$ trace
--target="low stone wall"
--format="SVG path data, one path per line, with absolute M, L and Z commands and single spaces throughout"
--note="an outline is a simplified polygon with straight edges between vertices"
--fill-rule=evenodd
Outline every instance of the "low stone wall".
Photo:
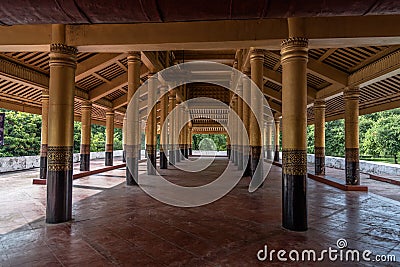
M 395 164 L 383 163 L 374 162 L 362 160 L 360 160 L 360 172 L 364 173 L 380 175 L 395 175 L 400 176 L 400 166 Z M 338 169 L 345 169 L 345 158 L 337 157 L 325 156 L 325 166 Z M 315 163 L 314 154 L 308 154 L 307 157 L 308 163 Z
M 0 157 L 0 173 L 8 172 L 13 171 L 24 170 L 34 168 L 38 168 L 40 165 L 40 156 L 23 156 L 19 157 Z M 105 152 L 90 152 L 90 159 L 101 159 L 105 158 Z M 114 157 L 122 157 L 123 151 L 121 150 L 115 150 L 114 153 Z M 73 156 L 73 162 L 75 163 L 80 161 L 79 153 L 75 153 Z

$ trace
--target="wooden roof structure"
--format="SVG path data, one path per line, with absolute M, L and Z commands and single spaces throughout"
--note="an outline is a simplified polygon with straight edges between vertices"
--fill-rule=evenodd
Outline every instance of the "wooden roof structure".
M 116 112 L 115 121 L 116 127 L 122 127 L 123 117 L 126 110 L 127 76 L 127 51 L 142 51 L 142 61 L 141 80 L 146 82 L 148 74 L 156 72 L 174 64 L 202 60 L 218 62 L 230 66 L 237 62 L 239 71 L 247 71 L 250 66 L 249 46 L 262 48 L 266 50 L 264 57 L 264 85 L 263 92 L 274 114 L 280 116 L 282 109 L 282 70 L 280 62 L 280 42 L 287 37 L 287 19 L 283 16 L 275 18 L 264 18 L 224 19 L 191 21 L 184 18 L 182 22 L 174 22 L 117 24 L 98 24 L 92 23 L 67 25 L 66 44 L 77 47 L 79 52 L 75 81 L 75 119 L 80 120 L 82 101 L 88 100 L 93 102 L 93 123 L 105 124 L 105 111 L 112 108 Z M 315 99 L 327 99 L 326 115 L 326 121 L 344 118 L 343 89 L 348 86 L 357 85 L 361 88 L 360 106 L 360 115 L 400 107 L 400 27 L 400 16 L 393 8 L 391 13 L 381 12 L 377 15 L 336 17 L 338 16 L 304 18 L 306 27 L 306 36 L 309 40 L 310 46 L 307 72 L 308 96 L 308 122 L 313 123 L 313 103 Z M 41 92 L 48 89 L 49 77 L 49 45 L 51 41 L 51 24 L 31 24 L 23 21 L 24 25 L 0 26 L 0 107 L 39 114 L 41 113 Z M 192 84 L 187 86 L 186 98 L 209 97 L 229 103 L 229 93 L 220 88 L 204 84 Z M 211 119 L 206 126 L 204 121 L 194 121 L 194 126 L 198 123 L 198 129 L 217 131 L 222 130 Z M 7 25 L 20 23 L 5 23 L 7 15 L 0 14 L 0 21 Z M 145 110 L 147 106 L 143 103 L 140 109 Z

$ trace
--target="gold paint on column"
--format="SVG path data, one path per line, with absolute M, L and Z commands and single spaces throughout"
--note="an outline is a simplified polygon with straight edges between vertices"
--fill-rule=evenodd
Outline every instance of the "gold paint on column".
M 75 80 L 76 58 L 77 48 L 58 43 L 56 44 L 51 44 L 50 61 L 49 60 L 50 70 L 49 94 L 48 141 L 49 150 L 48 153 L 48 169 L 67 170 L 72 170 L 72 160 L 61 163 L 60 161 L 53 161 L 52 159 L 57 158 L 59 154 L 65 152 L 65 146 L 72 151 L 73 145 L 74 93 L 75 87 L 74 78 Z M 60 148 L 60 153 L 58 152 L 57 148 Z M 50 152 L 50 147 L 52 148 Z
M 279 153 L 280 145 L 279 147 L 280 127 L 280 120 L 279 118 L 275 118 L 275 141 L 275 152 L 274 161 L 279 161 Z
M 263 99 L 259 99 L 259 94 L 253 94 L 253 90 L 252 88 L 251 99 L 251 108 L 253 112 L 250 111 L 250 146 L 255 147 L 261 147 L 262 143 L 261 130 L 257 122 L 262 122 L 263 106 Z M 264 85 L 263 82 L 263 70 L 264 54 L 264 50 L 260 49 L 256 49 L 252 48 L 250 52 L 251 78 L 253 82 L 259 89 L 256 88 L 256 90 L 262 90 Z
M 344 91 L 345 109 L 345 148 L 359 148 L 359 128 L 358 124 L 359 116 L 359 96 L 360 92 L 358 88 L 354 87 L 355 88 L 349 88 Z
M 82 104 L 81 109 L 82 113 L 81 120 L 81 149 L 80 153 L 83 154 L 90 154 L 90 150 L 91 130 L 91 119 L 92 103 L 88 101 L 84 101 Z
M 281 59 L 283 72 L 282 77 L 282 101 L 282 146 L 283 154 L 290 153 L 286 156 L 287 164 L 298 163 L 297 168 L 283 168 L 284 174 L 299 175 L 306 175 L 307 171 L 306 160 L 306 150 L 307 146 L 306 139 L 307 115 L 307 77 L 306 73 L 307 69 L 308 53 L 308 40 L 304 38 L 294 37 L 283 41 L 281 53 L 282 57 Z
M 157 114 L 156 105 L 154 105 L 152 109 L 148 111 L 147 125 L 146 134 L 146 144 L 150 146 L 153 150 L 157 142 Z M 148 106 L 151 106 L 154 101 L 155 101 L 156 95 L 156 90 L 157 82 L 153 74 L 150 74 L 148 80 Z
M 113 152 L 114 133 L 114 114 L 115 114 L 113 110 L 108 110 L 106 113 L 106 152 Z
M 160 151 L 166 151 L 169 149 L 167 148 L 168 142 L 168 130 L 167 128 L 163 129 L 164 124 L 164 122 L 166 127 L 167 123 L 165 123 L 168 112 L 168 87 L 164 86 L 163 85 L 160 89 L 160 94 L 163 95 L 160 100 L 160 111 L 161 109 L 160 116 Z
M 326 105 L 324 100 L 318 100 L 320 99 L 314 101 L 314 126 L 315 124 L 314 131 L 314 146 L 316 147 L 325 148 L 325 111 Z
M 170 146 L 170 150 L 173 151 L 175 151 L 176 147 L 176 140 L 175 142 L 176 135 L 175 137 L 176 131 L 175 132 L 176 126 L 176 117 L 174 116 L 170 116 L 169 121 L 169 140 L 168 142 Z M 175 89 L 173 89 L 169 91 L 169 98 L 168 96 L 169 102 L 168 109 L 168 113 L 171 114 L 176 105 L 176 93 Z M 173 161 L 172 157 L 170 157 L 170 162 L 171 160 Z

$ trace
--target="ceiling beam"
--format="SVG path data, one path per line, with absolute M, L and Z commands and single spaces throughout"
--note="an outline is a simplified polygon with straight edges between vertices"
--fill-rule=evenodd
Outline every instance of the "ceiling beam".
M 125 54 L 108 53 L 104 54 L 102 53 L 94 56 L 78 64 L 75 77 L 75 81 L 78 81 L 84 78 L 113 64 L 114 63 L 127 57 L 127 55 Z
M 265 67 L 263 69 L 263 74 L 264 78 L 270 80 L 275 83 L 279 85 L 282 85 L 282 74 L 276 71 L 271 70 Z M 317 94 L 317 90 L 309 86 L 307 86 L 307 94 L 309 98 L 314 99 L 315 99 Z
M 141 54 L 141 59 L 142 61 L 150 71 L 152 73 L 156 73 L 162 70 L 166 67 L 159 61 L 158 57 L 158 53 L 160 52 L 150 51 L 143 51 Z
M 309 57 L 308 59 L 307 68 L 307 72 L 310 73 L 327 81 L 330 83 L 336 83 L 340 84 L 344 86 L 347 85 L 348 78 L 348 74 L 339 70 L 319 61 Z M 271 56 L 280 61 L 281 57 L 278 53 L 270 51 L 266 51 L 266 55 L 267 55 Z
M 128 77 L 127 73 L 125 73 L 111 80 L 110 83 L 106 83 L 99 86 L 89 91 L 89 98 L 91 102 L 96 101 L 119 89 L 120 88 L 128 84 Z
M 269 88 L 265 86 L 264 86 L 263 90 L 263 94 L 280 102 L 282 102 L 282 94 L 281 92 L 277 92 L 277 91 L 271 88 Z

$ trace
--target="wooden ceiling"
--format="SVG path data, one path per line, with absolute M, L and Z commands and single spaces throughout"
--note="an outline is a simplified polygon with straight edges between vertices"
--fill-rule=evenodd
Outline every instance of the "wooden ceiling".
M 308 91 L 308 115 L 309 123 L 313 122 L 313 114 L 312 105 L 315 98 L 327 98 L 327 108 L 326 112 L 327 120 L 337 119 L 343 117 L 344 107 L 342 92 L 345 87 L 353 81 L 361 86 L 360 113 L 363 114 L 396 107 L 400 101 L 400 75 L 398 71 L 397 61 L 392 62 L 394 58 L 398 58 L 400 53 L 400 46 L 386 46 L 379 46 L 310 49 L 307 77 Z M 93 115 L 94 123 L 105 124 L 105 111 L 113 108 L 116 112 L 115 122 L 117 127 L 121 127 L 126 106 L 127 80 L 127 54 L 113 53 L 79 53 L 76 75 L 75 119 L 80 120 L 80 109 L 82 100 L 89 100 L 94 102 Z M 42 90 L 47 88 L 49 75 L 48 52 L 6 52 L 0 54 L 0 106 L 6 108 L 41 114 L 41 96 Z M 142 82 L 146 81 L 148 73 L 153 72 L 174 64 L 199 60 L 209 60 L 232 66 L 236 60 L 243 63 L 238 68 L 243 71 L 249 68 L 249 48 L 239 50 L 186 50 L 151 52 L 142 52 L 142 67 L 141 76 Z M 264 86 L 263 91 L 272 110 L 279 115 L 281 111 L 282 70 L 279 51 L 266 51 L 264 58 Z M 188 85 L 187 98 L 206 97 L 216 98 L 227 104 L 230 100 L 228 91 L 220 87 L 208 85 L 204 83 Z M 387 61 L 391 63 L 382 72 L 374 73 L 376 68 L 370 67 Z M 356 78 L 362 74 L 364 78 Z

